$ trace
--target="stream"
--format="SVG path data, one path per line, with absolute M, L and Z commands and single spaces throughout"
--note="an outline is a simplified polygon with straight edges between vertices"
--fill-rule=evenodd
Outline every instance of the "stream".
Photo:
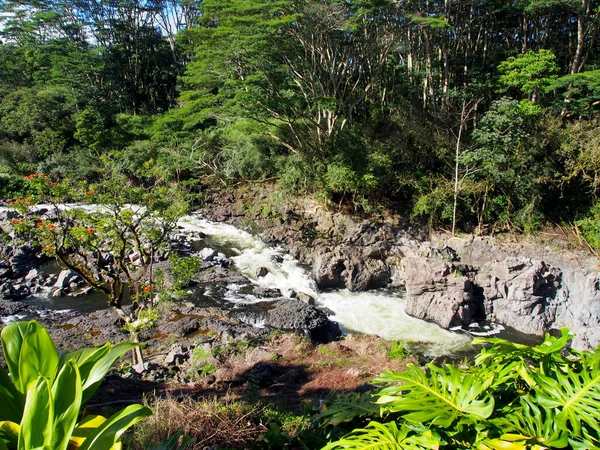
M 380 290 L 364 292 L 351 292 L 345 289 L 323 292 L 319 290 L 311 276 L 309 269 L 291 256 L 283 248 L 269 246 L 253 235 L 228 224 L 211 222 L 203 219 L 198 213 L 181 219 L 179 225 L 184 229 L 190 231 L 199 231 L 205 234 L 204 244 L 221 252 L 233 260 L 236 268 L 260 287 L 279 289 L 284 295 L 289 296 L 293 291 L 305 293 L 315 298 L 317 306 L 328 309 L 333 312 L 331 319 L 339 323 L 344 333 L 353 332 L 375 334 L 386 339 L 403 341 L 410 350 L 427 356 L 456 355 L 472 353 L 471 341 L 473 337 L 463 332 L 452 332 L 430 323 L 408 316 L 405 311 L 405 293 L 400 290 Z M 229 286 L 224 300 L 240 306 L 271 300 L 247 294 L 237 286 Z M 268 268 L 269 273 L 263 277 L 256 277 L 257 270 L 262 267 Z
M 409 350 L 430 357 L 449 355 L 457 357 L 472 354 L 472 334 L 459 330 L 454 332 L 407 315 L 405 311 L 405 292 L 398 289 L 377 290 L 365 292 L 352 292 L 344 290 L 319 291 L 309 269 L 291 256 L 282 248 L 267 245 L 254 235 L 228 224 L 210 222 L 197 213 L 182 218 L 178 223 L 180 231 L 200 232 L 205 235 L 200 242 L 195 242 L 193 246 L 194 252 L 209 247 L 224 254 L 233 261 L 235 269 L 250 279 L 252 283 L 264 288 L 278 289 L 286 297 L 295 292 L 307 294 L 314 298 L 316 305 L 332 312 L 330 319 L 339 323 L 344 333 L 358 333 L 375 334 L 385 339 L 402 341 Z M 239 312 L 239 318 L 256 326 L 261 326 L 261 314 L 273 299 L 253 295 L 242 285 L 230 284 L 224 291 L 211 289 L 211 285 L 193 289 L 193 295 L 185 299 L 201 306 L 218 306 Z M 30 304 L 54 310 L 74 309 L 83 312 L 89 312 L 107 307 L 105 298 L 98 293 L 92 293 L 84 297 L 52 297 L 43 292 L 24 301 Z M 503 329 L 499 325 L 480 330 L 480 335 L 493 334 Z M 265 276 L 257 277 L 259 268 L 265 268 L 269 270 Z M 43 268 L 47 273 L 59 268 L 51 264 Z

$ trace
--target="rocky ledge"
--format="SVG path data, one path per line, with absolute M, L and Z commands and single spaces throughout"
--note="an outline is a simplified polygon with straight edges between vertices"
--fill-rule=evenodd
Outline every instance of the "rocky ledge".
M 314 277 L 320 289 L 345 288 L 357 291 L 386 287 L 405 287 L 407 292 L 407 312 L 415 317 L 434 322 L 445 328 L 468 327 L 474 322 L 489 321 L 503 324 L 526 334 L 541 335 L 548 330 L 566 327 L 576 336 L 572 345 L 579 349 L 595 348 L 600 342 L 600 277 L 597 260 L 586 253 L 560 252 L 534 245 L 500 243 L 482 237 L 454 238 L 446 235 L 430 236 L 422 230 L 401 223 L 397 220 L 374 221 L 328 211 L 314 201 L 303 199 L 292 205 L 284 202 L 274 202 L 272 188 L 248 188 L 226 193 L 219 191 L 207 196 L 206 216 L 216 221 L 224 221 L 257 233 L 267 242 L 285 245 L 298 259 L 312 267 Z

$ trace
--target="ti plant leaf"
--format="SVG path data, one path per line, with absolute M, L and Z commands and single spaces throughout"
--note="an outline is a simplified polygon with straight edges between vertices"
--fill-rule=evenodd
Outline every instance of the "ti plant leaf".
M 3 329 L 1 334 L 4 356 L 12 379 L 15 386 L 21 393 L 26 394 L 30 384 L 35 383 L 38 377 L 42 376 L 52 381 L 55 377 L 58 367 L 58 353 L 47 331 L 36 321 L 18 322 L 9 324 Z
M 0 366 L 0 421 L 9 421 L 19 423 L 21 419 L 25 402 L 25 396 L 16 389 L 10 378 L 4 368 Z
M 63 355 L 62 362 L 73 361 L 77 364 L 83 385 L 82 404 L 86 403 L 96 391 L 105 376 L 112 367 L 116 361 L 128 351 L 140 344 L 127 342 L 123 342 L 115 345 L 107 343 L 103 346 L 98 348 L 85 348 Z
M 54 407 L 51 394 L 51 386 L 46 378 L 40 376 L 37 381 L 28 391 L 23 416 L 20 427 L 18 443 L 18 450 L 27 450 L 46 447 L 50 448 L 54 425 Z
M 335 442 L 331 442 L 321 450 L 335 450 L 340 449 L 363 450 L 408 450 L 439 449 L 439 441 L 432 434 L 430 430 L 420 435 L 414 435 L 408 427 L 402 426 L 399 429 L 396 422 L 381 423 L 373 421 L 363 429 L 357 429 L 345 437 Z
M 427 364 L 428 372 L 413 365 L 403 373 L 389 372 L 381 375 L 375 382 L 394 383 L 400 383 L 382 389 L 377 403 L 381 405 L 384 411 L 401 413 L 405 420 L 420 423 L 428 422 L 446 428 L 458 421 L 465 423 L 475 423 L 490 416 L 494 409 L 494 399 L 487 391 L 493 380 L 482 381 L 476 374 L 467 374 L 452 366 L 438 367 L 433 364 Z
M 85 439 L 79 450 L 110 450 L 119 439 L 123 432 L 140 420 L 153 414 L 149 409 L 139 404 L 129 406 L 123 410 L 116 413 L 105 421 L 104 423 Z

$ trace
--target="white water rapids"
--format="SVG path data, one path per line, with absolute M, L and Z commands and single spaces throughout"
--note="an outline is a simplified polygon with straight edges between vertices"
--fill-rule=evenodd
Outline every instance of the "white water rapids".
M 288 295 L 293 291 L 306 293 L 315 298 L 317 306 L 327 308 L 335 314 L 329 318 L 338 322 L 346 332 L 357 332 L 375 334 L 386 339 L 404 341 L 411 350 L 416 351 L 427 356 L 437 356 L 470 352 L 471 338 L 464 334 L 447 331 L 436 325 L 408 316 L 405 311 L 405 299 L 401 292 L 384 290 L 365 292 L 351 292 L 347 290 L 320 292 L 317 287 L 308 270 L 281 248 L 269 246 L 256 237 L 231 225 L 207 221 L 197 214 L 181 218 L 178 224 L 188 231 L 200 231 L 206 235 L 206 244 L 226 253 L 233 261 L 238 270 L 262 287 L 279 289 L 284 295 Z M 226 300 L 237 303 L 250 303 L 268 300 L 249 295 L 237 295 L 233 285 Z M 257 278 L 256 273 L 261 266 L 270 270 L 266 276 Z
M 411 350 L 427 356 L 457 355 L 471 352 L 471 337 L 463 333 L 457 333 L 445 330 L 436 325 L 408 316 L 405 311 L 405 299 L 402 292 L 385 290 L 362 292 L 351 292 L 347 290 L 320 292 L 310 274 L 309 270 L 288 254 L 282 248 L 269 246 L 253 235 L 231 225 L 207 221 L 197 214 L 182 217 L 178 223 L 184 230 L 199 231 L 206 235 L 204 244 L 224 253 L 233 260 L 236 268 L 259 286 L 278 289 L 288 297 L 293 291 L 305 293 L 315 298 L 317 306 L 329 309 L 334 313 L 330 318 L 339 323 L 344 332 L 357 332 L 377 335 L 386 339 L 403 341 Z M 230 285 L 224 300 L 237 304 L 246 304 L 272 300 L 272 298 L 262 298 L 243 292 L 240 286 Z M 261 266 L 267 268 L 269 272 L 266 276 L 257 278 L 256 273 Z M 42 307 L 49 301 L 55 303 L 59 300 L 39 297 Z M 4 212 L 7 208 L 0 208 L 0 212 Z M 72 302 L 67 296 L 64 301 Z M 4 321 L 15 318 L 3 318 Z

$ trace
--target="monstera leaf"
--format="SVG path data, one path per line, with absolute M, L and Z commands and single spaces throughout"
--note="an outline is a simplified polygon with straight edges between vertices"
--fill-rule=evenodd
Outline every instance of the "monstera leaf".
M 340 449 L 363 450 L 408 450 L 439 449 L 440 442 L 428 431 L 420 435 L 415 435 L 411 429 L 405 426 L 398 427 L 395 422 L 380 423 L 373 421 L 365 429 L 357 429 L 347 436 L 340 440 L 327 445 L 321 450 L 335 450 Z
M 598 411 L 600 411 L 600 370 L 598 365 L 585 365 L 578 370 L 568 368 L 561 370 L 557 370 L 550 376 L 539 374 L 535 377 L 537 384 L 537 400 L 540 405 L 546 408 L 552 409 L 556 412 L 555 420 L 558 427 L 575 435 L 581 435 L 582 425 L 587 428 L 587 431 L 594 432 L 596 436 L 600 435 L 600 424 L 598 420 Z
M 475 423 L 490 416 L 494 409 L 494 399 L 487 391 L 494 379 L 481 380 L 479 376 L 462 372 L 453 366 L 439 367 L 429 363 L 427 371 L 415 366 L 410 366 L 408 370 L 400 373 L 390 372 L 381 375 L 375 382 L 398 383 L 397 385 L 386 387 L 379 392 L 380 397 L 377 401 L 385 411 L 400 413 L 407 421 L 421 423 L 428 422 L 446 428 L 458 421 L 462 423 Z
M 565 448 L 568 444 L 568 436 L 567 432 L 557 427 L 552 411 L 538 406 L 533 398 L 527 395 L 519 398 L 520 406 L 508 408 L 510 412 L 505 416 L 490 420 L 502 433 L 499 438 L 483 440 L 479 448 L 488 448 L 493 450 L 543 448 Z

